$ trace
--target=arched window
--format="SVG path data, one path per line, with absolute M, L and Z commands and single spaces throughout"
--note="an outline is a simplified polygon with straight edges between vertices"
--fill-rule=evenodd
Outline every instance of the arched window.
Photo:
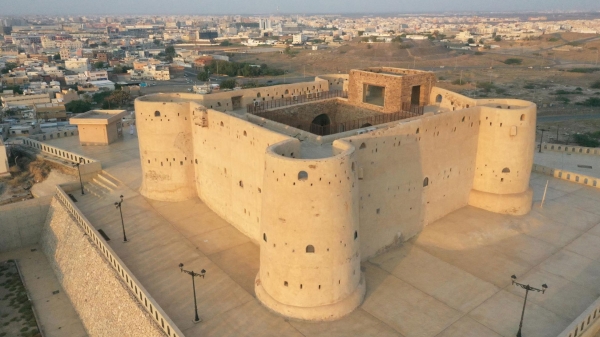
M 355 241 L 358 237 L 358 234 L 356 230 L 354 233 L 354 239 Z
M 160 117 L 161 115 L 159 111 L 155 111 L 154 116 L 156 117 Z
M 305 171 L 300 171 L 298 174 L 298 180 L 303 181 L 308 179 L 308 173 Z
M 525 119 L 525 114 L 522 114 L 520 118 L 521 121 L 524 121 Z
M 306 253 L 314 253 L 315 251 L 315 250 L 314 246 L 310 245 L 309 244 L 306 248 Z
M 261 96 L 261 94 L 259 93 L 257 93 L 257 98 L 260 98 Z
M 503 173 L 510 173 L 510 169 L 507 167 L 503 169 L 502 172 Z
M 442 98 L 443 99 L 441 94 L 438 94 L 436 97 L 436 103 L 440 103 L 442 102 Z
M 423 181 L 423 187 L 427 187 L 429 183 L 429 181 L 428 177 L 425 177 Z
M 267 238 L 266 233 L 263 233 L 263 239 L 266 243 L 267 242 Z
M 365 149 L 366 148 L 366 144 L 364 143 L 362 143 L 359 148 L 360 149 Z

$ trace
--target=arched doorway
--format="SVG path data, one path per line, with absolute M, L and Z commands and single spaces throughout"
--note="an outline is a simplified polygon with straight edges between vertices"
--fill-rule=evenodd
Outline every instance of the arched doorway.
M 331 124 L 329 116 L 326 114 L 320 114 L 313 119 L 311 123 L 311 127 L 310 128 L 312 133 L 319 135 L 326 135 L 330 134 L 330 126 Z
M 372 124 L 368 123 L 363 124 L 360 128 L 363 128 L 372 126 Z

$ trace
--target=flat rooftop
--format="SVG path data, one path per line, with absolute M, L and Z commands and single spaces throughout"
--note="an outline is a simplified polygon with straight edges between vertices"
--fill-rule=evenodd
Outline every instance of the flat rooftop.
M 107 124 L 121 118 L 126 115 L 127 111 L 125 110 L 93 110 L 83 113 L 71 118 L 69 121 L 72 124 Z
M 81 147 L 76 137 L 59 138 L 46 143 L 100 160 L 105 170 L 122 182 L 122 186 L 101 198 L 91 195 L 77 196 L 77 205 L 96 228 L 103 229 L 112 240 L 108 242 L 186 336 L 344 336 L 451 337 L 513 336 L 517 330 L 525 293 L 522 289 L 511 285 L 511 275 L 516 274 L 520 282 L 537 286 L 546 283 L 549 287 L 545 294 L 529 293 L 523 335 L 533 337 L 557 336 L 600 295 L 600 190 L 534 173 L 531 178 L 535 203 L 531 212 L 524 216 L 502 215 L 467 206 L 449 214 L 428 226 L 415 237 L 386 253 L 362 263 L 367 281 L 367 291 L 364 303 L 350 315 L 334 322 L 308 322 L 289 320 L 272 313 L 259 303 L 254 294 L 254 280 L 259 268 L 259 247 L 212 211 L 198 198 L 182 202 L 160 202 L 147 199 L 138 193 L 141 182 L 141 171 L 137 138 L 125 133 L 124 139 L 107 146 Z M 197 283 L 198 309 L 202 324 L 193 324 L 193 300 L 188 277 L 180 273 L 177 266 L 180 262 L 193 270 L 206 269 L 206 277 Z M 118 239 L 122 235 L 120 217 L 113 204 L 121 194 L 125 196 L 123 211 L 129 242 L 125 244 Z M 545 204 L 541 207 L 540 202 L 547 180 L 549 184 Z

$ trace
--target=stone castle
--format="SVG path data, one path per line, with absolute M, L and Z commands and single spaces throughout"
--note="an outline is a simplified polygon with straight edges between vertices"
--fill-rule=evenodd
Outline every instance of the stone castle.
M 141 192 L 146 198 L 165 201 L 179 201 L 198 197 L 223 218 L 260 245 L 260 269 L 255 281 L 256 296 L 268 308 L 285 316 L 309 320 L 332 320 L 348 314 L 362 302 L 366 285 L 359 263 L 416 235 L 428 224 L 467 204 L 494 212 L 519 215 L 528 213 L 533 202 L 529 181 L 533 160 L 536 120 L 536 105 L 527 101 L 508 99 L 472 99 L 435 86 L 436 78 L 431 72 L 381 67 L 353 70 L 348 74 L 318 76 L 314 81 L 224 92 L 207 95 L 183 94 L 156 94 L 138 98 L 135 103 L 143 177 Z

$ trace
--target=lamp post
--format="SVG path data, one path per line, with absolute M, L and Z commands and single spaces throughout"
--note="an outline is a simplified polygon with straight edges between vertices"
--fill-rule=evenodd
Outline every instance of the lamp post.
M 80 183 L 81 190 L 81 194 L 84 195 L 84 189 L 81 176 L 80 169 L 80 162 L 76 162 L 78 163 L 73 164 L 73 167 L 77 167 Z
M 546 291 L 548 287 L 546 284 L 542 284 L 542 289 L 538 289 L 530 286 L 531 285 L 527 285 L 516 282 L 517 277 L 514 275 L 511 276 L 512 282 L 512 284 L 522 288 L 526 290 L 526 294 L 525 295 L 521 318 L 518 331 L 516 337 L 522 337 L 521 332 L 523 323 L 524 313 L 526 305 L 528 293 L 530 291 L 534 291 L 541 292 L 542 294 Z
M 542 133 L 541 135 L 539 149 L 539 153 L 543 152 L 542 151 L 543 134 L 546 131 L 550 131 L 547 129 L 539 129 Z
M 183 268 L 184 264 L 180 262 L 179 267 L 182 273 L 186 273 L 190 275 L 192 278 L 192 280 L 194 299 L 195 315 L 194 322 L 197 323 L 201 321 L 198 315 L 197 303 L 195 285 L 195 277 L 200 277 L 204 278 L 206 272 L 203 268 L 200 272 L 201 273 L 196 273 L 193 271 L 184 270 Z
M 128 242 L 125 231 L 123 218 L 122 209 L 123 195 L 120 195 L 120 201 L 115 203 L 116 208 L 118 208 L 120 212 L 120 215 L 122 224 L 123 238 L 123 242 Z

